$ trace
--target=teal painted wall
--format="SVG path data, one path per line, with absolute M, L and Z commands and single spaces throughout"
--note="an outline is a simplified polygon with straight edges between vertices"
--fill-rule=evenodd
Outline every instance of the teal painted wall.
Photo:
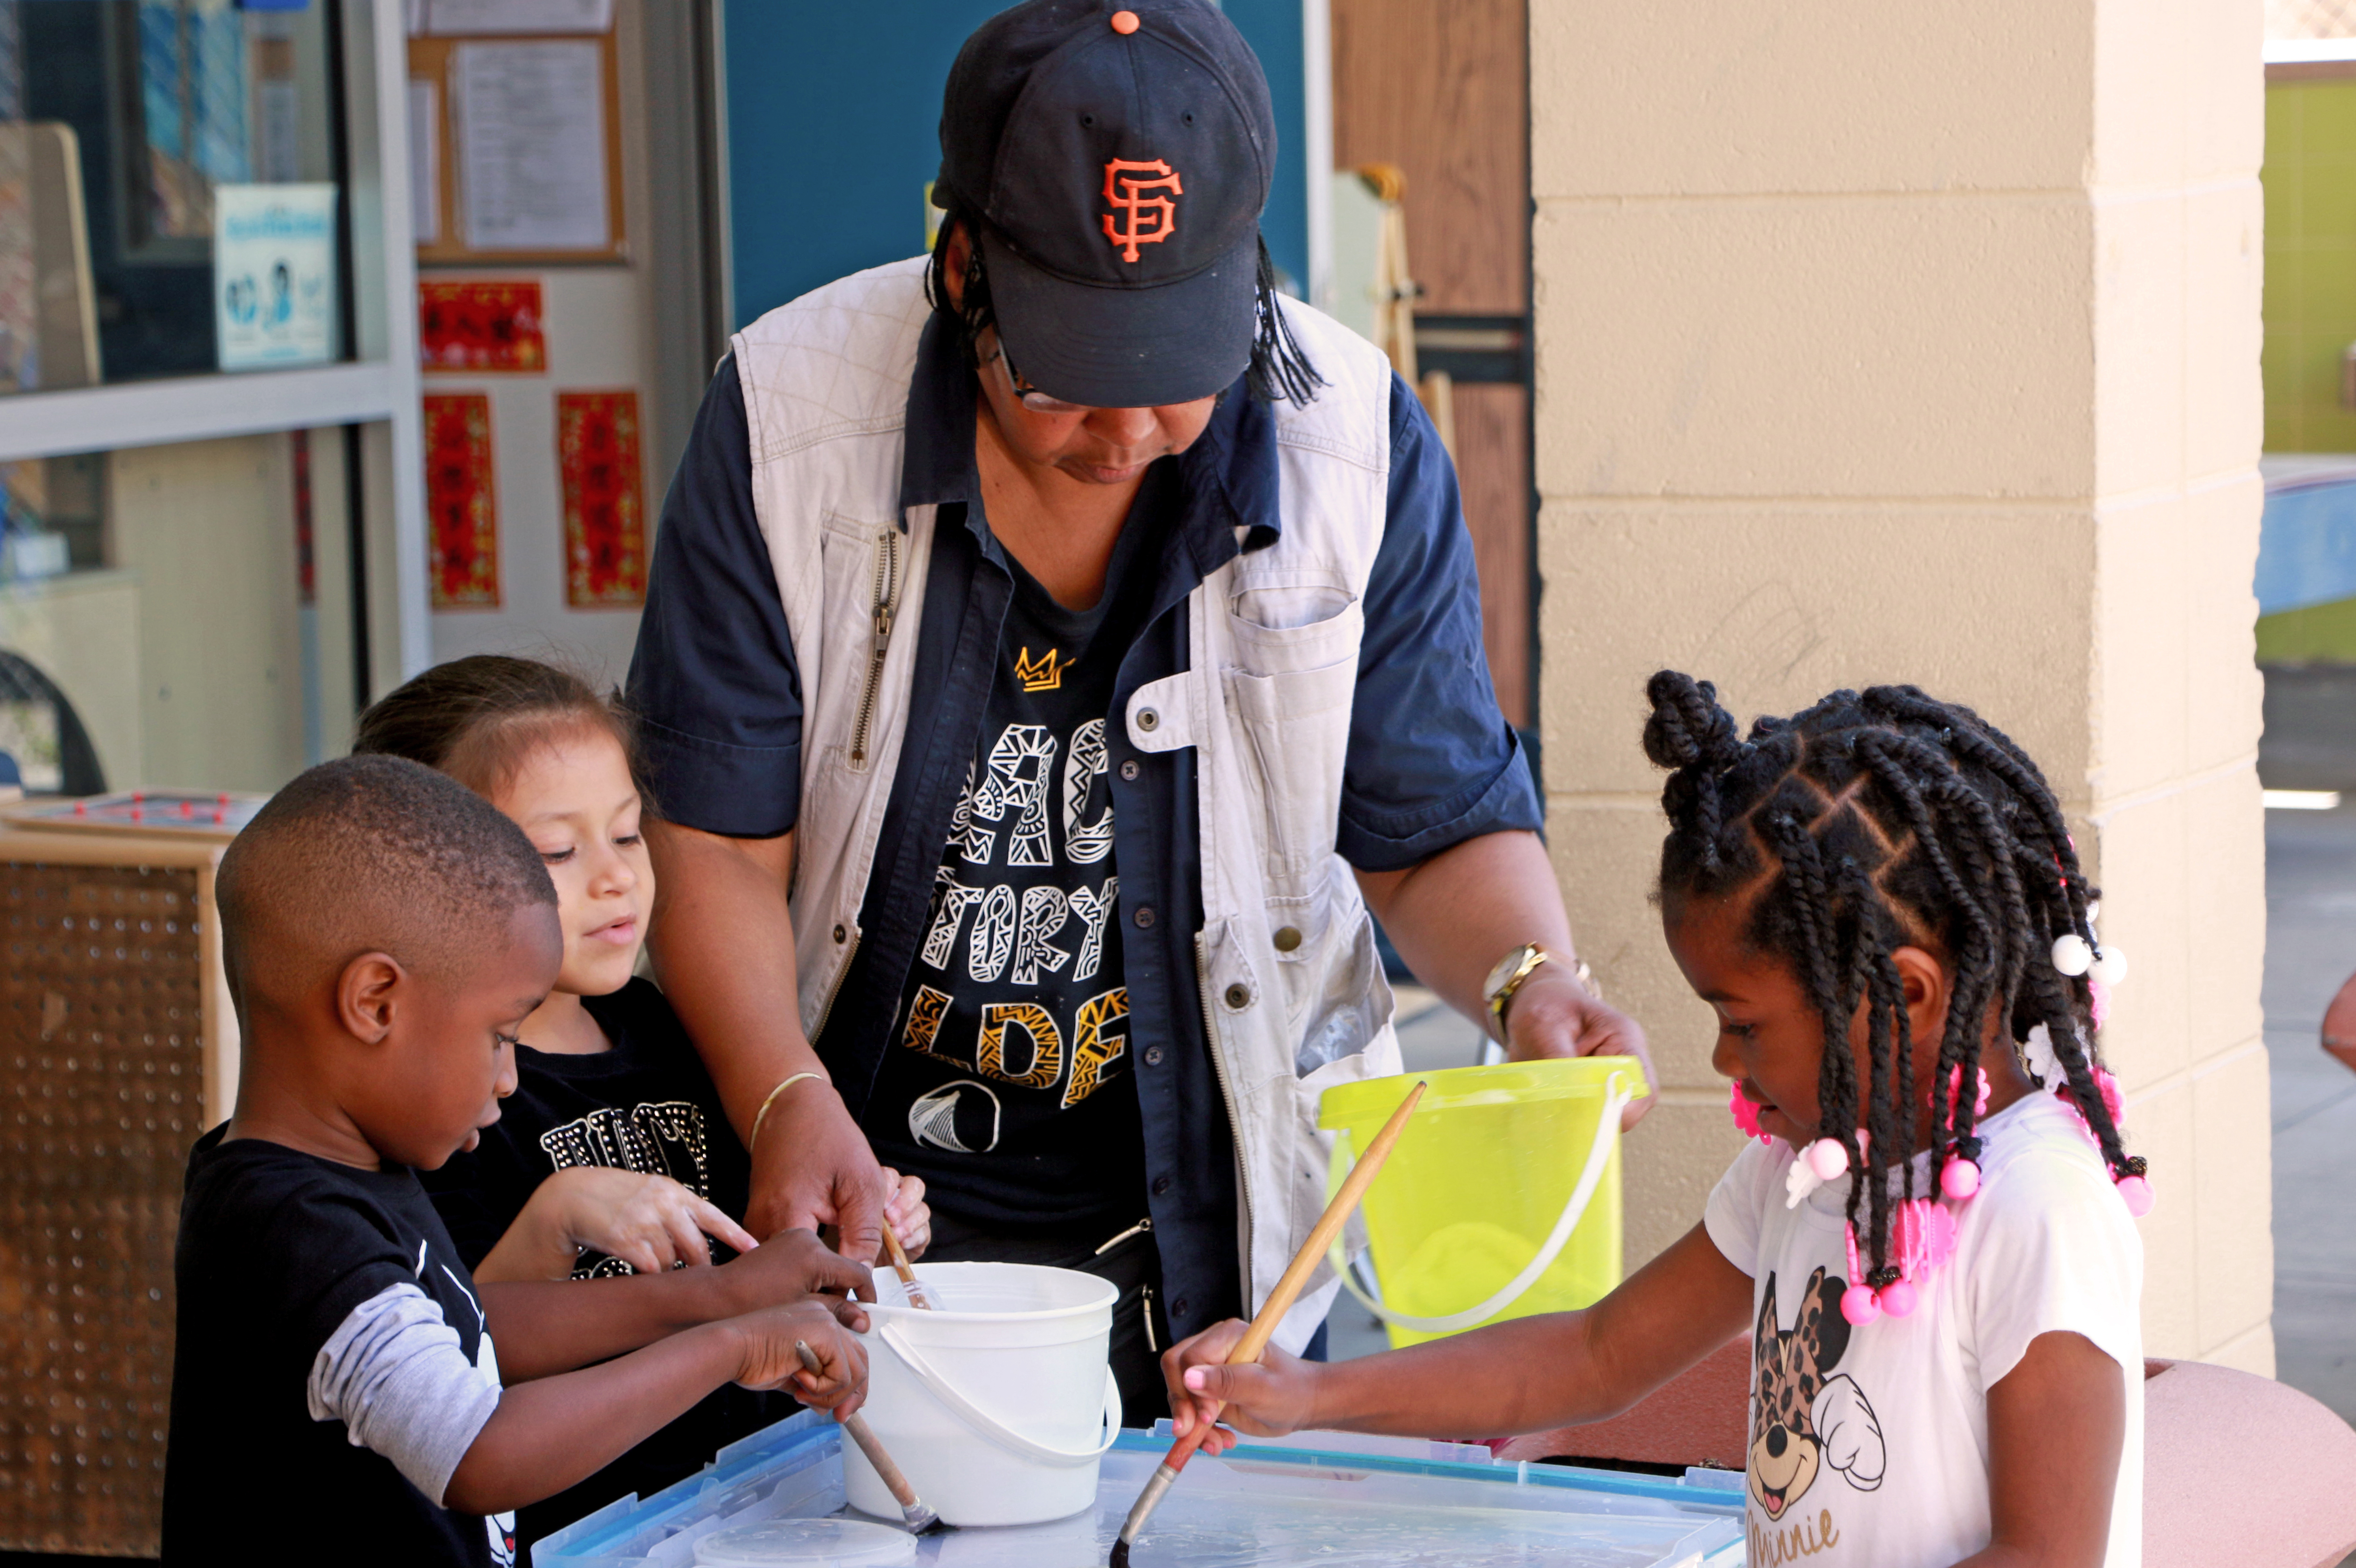
M 889 0 L 889 4 L 799 5 L 785 0 L 726 0 L 723 19 L 734 327 L 845 274 L 918 253 L 924 237 L 923 189 L 937 172 L 941 91 L 956 53 L 974 27 L 1003 7 L 997 0 Z M 1306 280 L 1308 242 L 1303 122 L 1305 96 L 1301 0 L 1226 0 L 1225 9 L 1263 63 L 1278 127 L 1280 160 L 1263 229 L 1274 261 L 1295 280 Z

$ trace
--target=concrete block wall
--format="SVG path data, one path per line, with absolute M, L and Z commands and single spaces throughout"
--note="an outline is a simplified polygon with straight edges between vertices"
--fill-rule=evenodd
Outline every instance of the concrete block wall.
M 1663 822 L 1640 744 L 1645 676 L 1665 664 L 1715 680 L 1737 716 L 1789 712 L 1839 686 L 1902 680 L 1974 705 L 2024 744 L 2054 781 L 2106 893 L 2102 929 L 2133 958 L 2104 1044 L 2130 1094 L 2129 1144 L 2150 1157 L 2162 1201 L 2147 1221 L 2148 1352 L 2272 1371 L 2266 1084 L 2257 1003 L 2265 916 L 2251 583 L 2259 515 L 2260 5 L 2248 0 L 2007 0 L 1971 9 L 1842 0 L 1807 7 L 1616 7 L 1583 0 L 1532 0 L 1532 113 L 1543 708 L 1551 841 L 1581 944 L 1610 993 L 1653 1030 L 1665 1101 L 1628 1146 L 1630 1265 L 1687 1230 L 1738 1143 L 1708 1059 L 1714 1026 L 1669 962 L 1648 897 Z

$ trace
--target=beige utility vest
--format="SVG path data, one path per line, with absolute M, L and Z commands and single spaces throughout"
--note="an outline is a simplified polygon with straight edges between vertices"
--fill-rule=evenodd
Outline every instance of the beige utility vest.
M 1362 600 L 1386 523 L 1391 380 L 1387 360 L 1366 341 L 1316 311 L 1286 301 L 1286 322 L 1327 384 L 1311 405 L 1276 404 L 1281 538 L 1221 565 L 1186 602 L 1191 670 L 1141 687 L 1123 714 L 1132 744 L 1149 754 L 1195 747 L 1204 927 L 1196 939 L 1199 1002 L 1234 1133 L 1241 1199 L 1237 1237 L 1248 1305 L 1256 1313 L 1325 1205 L 1330 1141 L 1315 1128 L 1319 1095 L 1333 1083 L 1400 1071 L 1391 996 L 1353 872 L 1335 852 L 1337 820 L 1363 627 Z M 793 916 L 802 1026 L 816 1039 L 860 940 L 859 919 L 901 749 L 937 508 L 898 508 L 907 397 L 928 308 L 921 257 L 853 274 L 769 312 L 733 338 L 748 424 L 754 497 L 792 639 L 805 703 Z M 1338 1283 L 1324 1267 L 1277 1333 L 1277 1343 L 1297 1352 L 1323 1318 Z

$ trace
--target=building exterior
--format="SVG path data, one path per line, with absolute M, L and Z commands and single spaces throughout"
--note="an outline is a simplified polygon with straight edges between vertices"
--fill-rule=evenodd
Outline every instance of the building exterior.
M 2311 451 L 2356 447 L 2356 421 L 2316 372 L 2315 343 L 2356 339 L 2315 282 L 2356 243 L 2326 206 L 2356 188 L 2356 80 L 2260 83 L 2261 1 L 2006 0 L 1967 11 L 1840 1 L 1793 12 L 1532 0 L 1480 7 L 1527 98 L 1528 261 L 1456 305 L 1517 358 L 1486 407 L 1502 464 L 1494 559 L 1526 559 L 1527 490 L 1538 495 L 1533 725 L 1543 735 L 1551 842 L 1582 944 L 1612 996 L 1654 1030 L 1666 1101 L 1629 1146 L 1630 1265 L 1687 1229 L 1735 1146 L 1702 1010 L 1678 983 L 1645 900 L 1661 826 L 1639 746 L 1644 677 L 1665 664 L 1715 679 L 1738 711 L 1787 712 L 1841 684 L 1906 679 L 1978 707 L 2044 760 L 2107 890 L 2104 929 L 2136 957 L 2110 1038 L 2162 1202 L 2146 1221 L 2151 1352 L 2271 1369 L 2266 1074 L 2256 1002 L 2265 933 L 2253 639 L 2262 435 Z M 34 789 L 268 789 L 344 746 L 358 705 L 429 662 L 477 650 L 562 654 L 608 682 L 623 674 L 662 490 L 726 331 L 814 280 L 918 248 L 939 72 L 984 4 L 927 4 L 922 72 L 847 56 L 837 104 L 811 65 L 862 41 L 782 22 L 794 8 L 667 0 L 532 7 L 534 32 L 499 32 L 497 0 L 109 0 L 69 6 L 0 0 L 0 646 L 48 684 L 0 689 L 0 741 Z M 1324 50 L 1382 22 L 1379 0 L 1229 0 L 1274 71 L 1300 149 L 1270 220 L 1278 259 L 1316 291 L 1335 124 L 1365 157 L 1386 119 L 1333 81 Z M 69 777 L 51 689 L 87 730 L 93 771 Z M 832 148 L 806 122 L 863 112 L 890 132 Z M 2269 318 L 2262 395 L 2259 289 L 2269 255 L 2280 269 Z M 798 70 L 809 92 L 759 91 Z

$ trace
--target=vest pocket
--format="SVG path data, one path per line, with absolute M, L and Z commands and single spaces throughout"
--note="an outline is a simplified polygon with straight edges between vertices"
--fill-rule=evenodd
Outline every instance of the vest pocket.
M 1321 880 L 1335 843 L 1340 794 L 1357 671 L 1354 658 L 1316 668 L 1262 674 L 1237 668 L 1226 672 L 1227 700 L 1248 743 L 1248 760 L 1262 802 L 1265 869 L 1269 892 L 1278 896 L 1304 896 Z
M 1381 964 L 1370 913 L 1357 906 L 1355 925 L 1345 931 L 1329 931 L 1319 940 L 1304 941 L 1294 952 L 1310 961 L 1292 961 L 1294 954 L 1281 954 L 1277 967 L 1280 985 L 1287 991 L 1297 1044 L 1294 1059 L 1295 1074 L 1304 1079 L 1340 1061 L 1362 1056 L 1393 1017 L 1394 999 Z M 1271 923 L 1290 918 L 1291 900 L 1271 900 L 1269 910 Z

